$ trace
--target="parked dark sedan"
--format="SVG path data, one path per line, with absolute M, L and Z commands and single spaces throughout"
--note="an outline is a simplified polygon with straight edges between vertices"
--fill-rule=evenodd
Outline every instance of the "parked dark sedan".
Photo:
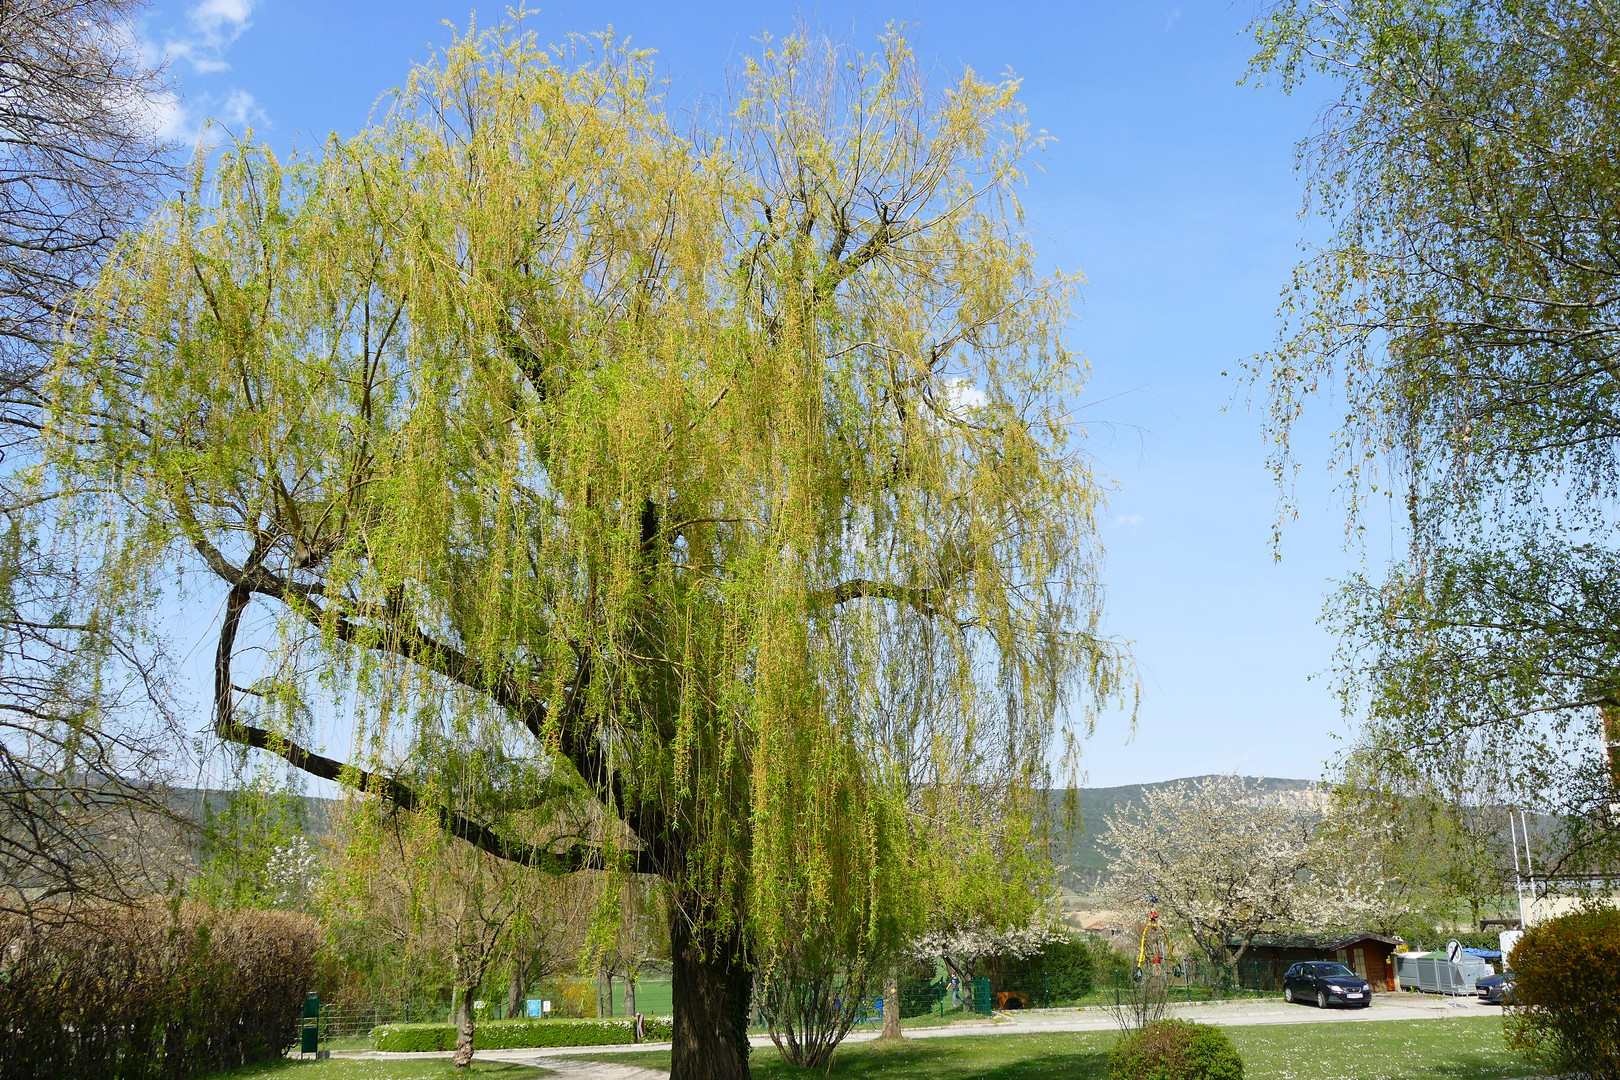
M 1508 1005 L 1513 1003 L 1513 987 L 1515 975 L 1511 970 L 1502 973 L 1488 976 L 1476 980 L 1475 987 L 1483 1003 Z
M 1367 1008 L 1371 1003 L 1371 988 L 1367 982 L 1344 965 L 1332 962 L 1304 962 L 1290 967 L 1284 975 L 1284 998 L 1289 1002 L 1314 1002 L 1320 1009 L 1336 1004 Z

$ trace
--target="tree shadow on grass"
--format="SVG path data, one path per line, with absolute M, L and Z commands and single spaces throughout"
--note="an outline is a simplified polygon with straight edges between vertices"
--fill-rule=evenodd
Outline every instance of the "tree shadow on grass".
M 1542 1077 L 1545 1071 L 1523 1061 L 1503 1061 L 1501 1057 L 1472 1053 L 1456 1054 L 1445 1062 L 1413 1067 L 1410 1074 L 1411 1080 L 1501 1080 L 1516 1077 Z
M 868 1080 L 874 1078 L 916 1077 L 931 1080 L 1102 1080 L 1107 1074 L 1107 1052 L 1090 1047 L 1009 1061 L 985 1061 L 985 1055 L 956 1046 L 929 1045 L 927 1041 L 919 1040 L 892 1046 L 862 1045 L 858 1054 L 842 1053 L 835 1055 L 830 1072 L 825 1074 L 832 1080 Z M 777 1060 L 767 1069 L 754 1070 L 759 1080 L 797 1080 L 823 1076 L 822 1069 L 794 1069 Z

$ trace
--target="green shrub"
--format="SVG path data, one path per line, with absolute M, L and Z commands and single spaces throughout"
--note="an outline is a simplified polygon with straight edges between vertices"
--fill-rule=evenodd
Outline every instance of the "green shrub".
M 1243 1067 L 1241 1059 L 1224 1033 L 1211 1025 L 1171 1019 L 1157 1021 L 1120 1038 L 1110 1056 L 1109 1067 L 1110 1080 L 1243 1080 Z
M 1397 923 L 1395 931 L 1414 952 L 1443 951 L 1451 939 L 1466 947 L 1496 950 L 1499 943 L 1499 931 L 1463 931 L 1437 928 L 1417 916 L 1411 916 Z
M 1604 907 L 1591 907 L 1528 929 L 1511 954 L 1511 966 L 1516 973 L 1513 990 L 1514 1008 L 1504 1031 L 1509 1045 L 1559 1073 L 1569 1073 L 1598 1080 L 1620 1080 L 1620 911 Z
M 984 975 L 990 979 L 994 990 L 1016 993 L 1022 998 L 1025 1007 L 1042 1007 L 1053 1003 L 1078 1000 L 1091 990 L 1095 980 L 1097 950 L 1091 942 L 1081 938 L 1068 938 L 1046 944 L 1037 952 L 1021 957 L 994 955 L 982 959 L 979 966 Z
M 1090 942 L 1078 938 L 1046 944 L 1038 954 L 1045 979 L 1044 984 L 1045 996 L 1052 1001 L 1071 1001 L 1084 997 L 1092 988 L 1095 982 L 1096 954 Z
M 635 1042 L 634 1019 L 595 1020 L 553 1019 L 519 1019 L 478 1023 L 474 1033 L 474 1049 L 480 1050 L 629 1044 Z M 457 1028 L 449 1023 L 379 1025 L 371 1031 L 374 1050 L 389 1052 L 443 1051 L 454 1049 Z M 646 1017 L 645 1023 L 647 1041 L 668 1040 L 672 1033 L 672 1020 L 668 1017 Z
M 381 1025 L 372 1029 L 371 1036 L 373 1048 L 379 1051 L 402 1053 L 439 1051 L 454 1049 L 455 1029 L 452 1024 L 424 1024 L 414 1023 Z

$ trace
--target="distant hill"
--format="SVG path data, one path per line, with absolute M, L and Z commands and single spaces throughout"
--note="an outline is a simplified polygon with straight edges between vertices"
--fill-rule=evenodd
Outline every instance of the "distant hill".
M 1107 858 L 1096 842 L 1108 818 L 1127 806 L 1141 802 L 1144 791 L 1167 787 L 1182 781 L 1174 780 L 1155 784 L 1076 789 L 1080 820 L 1076 828 L 1066 827 L 1063 811 L 1066 790 L 1053 788 L 1048 794 L 1051 817 L 1052 859 L 1059 868 L 1060 882 L 1066 890 L 1082 895 L 1092 893 L 1106 874 Z M 229 798 L 227 791 L 179 788 L 170 790 L 171 805 L 179 815 L 201 826 L 210 812 L 219 813 Z M 324 837 L 334 830 L 339 805 L 337 800 L 302 795 L 304 825 L 312 837 Z M 1249 778 L 1270 792 L 1298 792 L 1304 799 L 1314 797 L 1319 785 L 1311 781 L 1283 778 Z
M 174 814 L 200 827 L 205 823 L 209 814 L 216 814 L 223 810 L 229 801 L 231 792 L 215 789 L 181 788 L 169 788 L 168 803 Z M 296 797 L 301 804 L 304 827 L 311 837 L 324 837 L 334 830 L 338 805 L 337 800 L 312 796 L 301 795 Z
M 1182 781 L 1173 780 L 1155 784 L 1075 789 L 1081 819 L 1077 828 L 1067 828 L 1062 816 L 1066 789 L 1053 789 L 1049 794 L 1052 817 L 1052 859 L 1059 867 L 1061 882 L 1066 889 L 1083 895 L 1093 891 L 1106 873 L 1107 857 L 1097 844 L 1097 836 L 1105 829 L 1105 820 L 1127 806 L 1141 802 L 1144 791 L 1167 787 Z M 1304 796 L 1315 791 L 1319 785 L 1312 781 L 1282 778 L 1262 777 L 1249 779 L 1259 782 L 1263 790 L 1281 792 L 1298 791 Z

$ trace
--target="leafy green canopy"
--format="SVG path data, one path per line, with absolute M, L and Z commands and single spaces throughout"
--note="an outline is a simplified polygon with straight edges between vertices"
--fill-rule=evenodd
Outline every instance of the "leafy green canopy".
M 1257 74 L 1278 76 L 1286 88 L 1312 72 L 1338 81 L 1344 92 L 1304 151 L 1314 197 L 1337 231 L 1295 274 L 1281 342 L 1256 371 L 1269 382 L 1279 481 L 1291 478 L 1295 431 L 1312 398 L 1334 393 L 1343 405 L 1334 456 L 1358 519 L 1374 494 L 1402 499 L 1411 551 L 1384 583 L 1355 580 L 1338 604 L 1351 686 L 1371 687 L 1373 743 L 1424 753 L 1423 769 L 1468 758 L 1504 764 L 1508 782 L 1525 795 L 1583 784 L 1559 762 L 1594 762 L 1593 705 L 1616 705 L 1620 610 L 1613 595 L 1620 337 L 1620 28 L 1610 6 L 1590 0 L 1368 0 L 1329 5 L 1289 0 L 1258 25 Z
M 1095 481 L 1073 447 L 1066 405 L 1084 370 L 1062 339 L 1074 277 L 1038 275 L 1015 200 L 1022 160 L 1041 143 L 1015 102 L 1016 83 L 964 75 L 941 94 L 929 90 L 904 42 L 891 34 L 871 58 L 797 38 L 769 46 L 742 73 L 733 107 L 679 135 L 661 103 L 650 59 L 607 40 L 550 50 L 511 28 L 462 38 L 411 78 L 377 126 L 292 162 L 245 142 L 198 166 L 189 192 L 121 246 L 86 305 L 54 379 L 56 465 L 107 493 L 81 510 L 110 527 L 109 587 L 134 588 L 187 552 L 229 588 L 217 664 L 216 731 L 439 819 L 454 834 L 502 857 L 563 870 L 596 867 L 662 874 L 693 925 L 720 933 L 745 924 L 768 954 L 808 911 L 882 936 L 923 905 L 981 900 L 1034 880 L 1016 816 L 987 818 L 974 794 L 993 782 L 1013 800 L 1039 780 L 1065 709 L 1118 694 L 1126 660 L 1099 632 Z M 570 844 L 524 816 L 536 788 L 567 781 L 595 799 L 598 826 Z M 316 753 L 304 710 L 326 679 L 354 724 L 346 761 Z M 276 630 L 253 697 L 232 682 L 238 632 L 249 610 L 267 611 Z

